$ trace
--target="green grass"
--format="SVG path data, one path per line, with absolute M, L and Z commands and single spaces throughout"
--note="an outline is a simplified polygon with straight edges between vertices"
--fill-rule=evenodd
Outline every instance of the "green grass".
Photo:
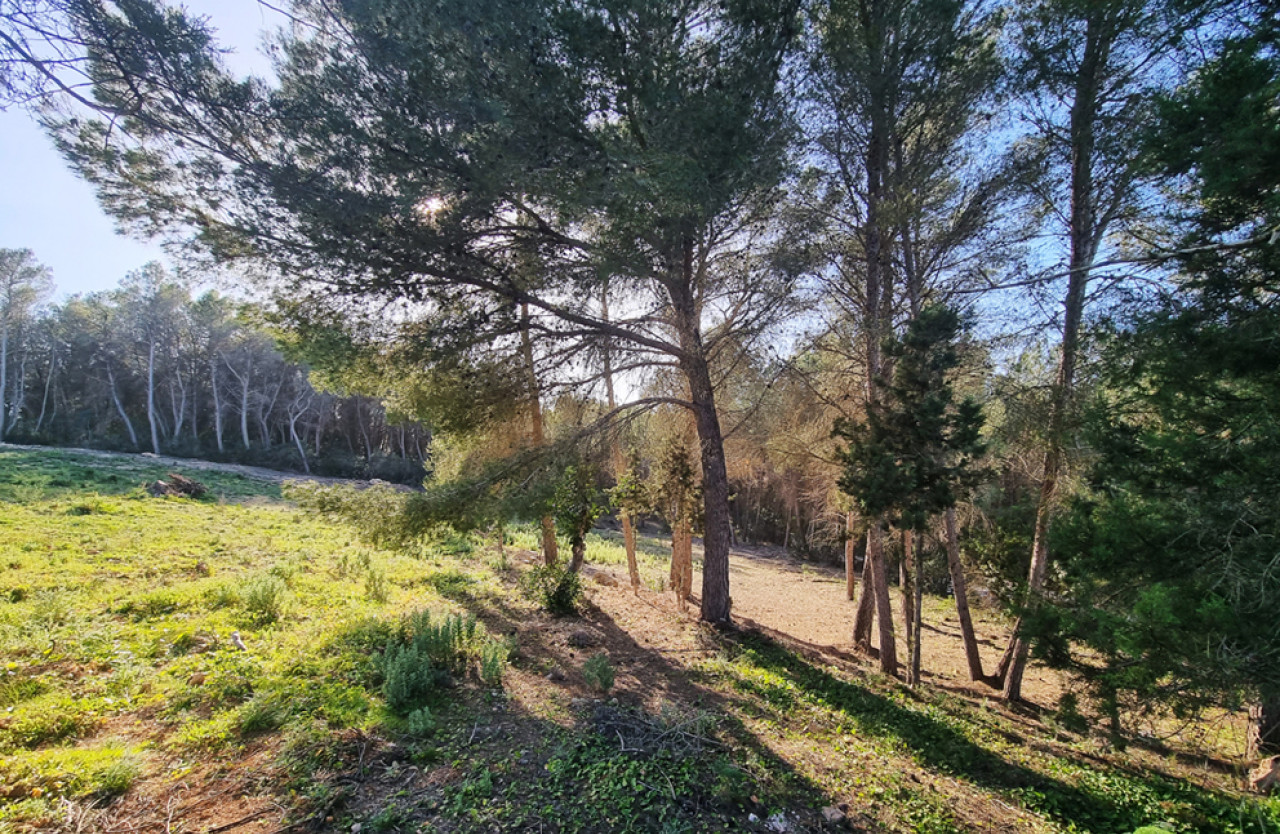
M 150 497 L 137 486 L 168 471 L 125 459 L 122 463 L 64 452 L 0 450 L 0 690 L 0 827 L 36 823 L 63 798 L 100 797 L 122 792 L 138 777 L 164 770 L 172 762 L 197 752 L 234 757 L 245 744 L 295 725 L 319 722 L 330 732 L 352 727 L 366 732 L 397 723 L 383 704 L 380 655 L 397 636 L 405 613 L 431 607 L 443 614 L 460 610 L 435 589 L 439 575 L 452 577 L 458 569 L 409 554 L 368 547 L 346 526 L 312 518 L 281 502 L 276 486 L 232 475 L 200 471 L 197 476 L 214 494 L 205 501 Z M 125 747 L 116 739 L 114 727 L 144 725 L 142 747 Z M 469 592 L 483 595 L 496 586 L 483 576 L 468 578 Z M 487 658 L 489 679 L 500 679 L 501 658 Z M 231 632 L 238 632 L 248 650 L 235 648 Z M 475 649 L 474 665 L 480 669 L 482 649 Z
M 784 812 L 815 827 L 818 807 L 845 801 L 886 831 L 946 833 L 988 826 L 983 809 L 1004 808 L 989 819 L 1027 831 L 1125 833 L 1155 822 L 1177 832 L 1280 833 L 1280 800 L 1242 799 L 1220 775 L 1210 787 L 1156 771 L 1148 759 L 1099 750 L 1087 736 L 1071 738 L 929 686 L 912 693 L 893 682 L 823 665 L 759 635 L 698 631 L 696 647 L 658 657 L 669 680 L 647 677 L 636 693 L 614 658 L 541 640 L 542 625 L 509 637 L 514 625 L 552 624 L 521 592 L 514 572 L 482 536 L 453 536 L 392 549 L 369 545 L 353 526 L 287 504 L 274 485 L 225 473 L 197 472 L 213 493 L 205 500 L 150 498 L 139 485 L 168 471 L 139 458 L 102 459 L 63 451 L 1 450 L 0 455 L 0 832 L 57 828 L 69 807 L 101 808 L 145 781 L 152 796 L 233 775 L 251 756 L 257 786 L 301 818 L 322 813 L 331 830 L 402 830 L 741 831 L 749 814 Z M 543 678 L 555 666 L 595 680 L 576 694 L 633 699 L 681 682 L 686 699 L 659 716 L 628 715 L 651 723 L 658 748 L 639 751 L 594 713 L 606 701 L 572 701 L 572 691 Z M 640 566 L 646 586 L 659 588 L 668 570 L 665 542 L 641 539 Z M 605 532 L 588 537 L 589 562 L 626 568 L 620 535 Z M 605 611 L 588 605 L 594 629 L 614 629 L 645 653 L 643 635 L 626 634 Z M 510 527 L 507 544 L 534 550 L 537 530 Z

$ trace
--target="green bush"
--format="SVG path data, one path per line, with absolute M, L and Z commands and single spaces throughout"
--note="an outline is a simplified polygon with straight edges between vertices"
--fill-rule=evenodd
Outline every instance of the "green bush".
M 421 736 L 428 735 L 434 731 L 436 723 L 429 708 L 424 706 L 410 712 L 406 720 L 406 729 L 410 735 Z
M 390 645 L 383 656 L 383 695 L 389 709 L 398 715 L 406 715 L 423 704 L 443 681 L 444 673 L 432 662 L 431 658 L 414 643 L 403 646 Z
M 600 653 L 591 657 L 583 664 L 582 671 L 583 676 L 590 686 L 600 692 L 605 693 L 611 689 L 615 680 L 615 671 L 606 654 Z
M 245 585 L 240 595 L 244 609 L 255 623 L 260 624 L 277 622 L 283 615 L 286 586 L 283 580 L 276 576 L 268 574 L 252 578 Z
M 525 574 L 521 581 L 525 593 L 547 611 L 556 616 L 570 616 L 576 614 L 582 597 L 581 579 L 578 573 L 566 570 L 554 565 L 538 566 Z

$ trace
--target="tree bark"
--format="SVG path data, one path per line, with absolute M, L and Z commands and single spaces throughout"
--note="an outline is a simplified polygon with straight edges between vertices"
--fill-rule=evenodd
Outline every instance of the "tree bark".
M 682 610 L 691 597 L 693 580 L 692 579 L 692 530 L 687 520 L 682 519 L 672 527 L 672 561 L 670 575 L 670 585 Z
M 1050 516 L 1062 465 L 1062 437 L 1072 396 L 1079 345 L 1079 335 L 1089 276 L 1088 270 L 1094 260 L 1100 238 L 1097 226 L 1093 174 L 1095 127 L 1102 76 L 1113 35 L 1099 18 L 1103 11 L 1094 11 L 1087 20 L 1084 51 L 1078 72 L 1070 118 L 1069 132 L 1071 152 L 1070 272 L 1064 307 L 1064 322 L 1060 361 L 1050 408 L 1048 445 L 1045 452 L 1043 478 L 1039 497 L 1028 580 L 1026 606 L 1034 606 L 1042 590 L 1049 563 L 1048 538 Z M 1003 697 L 1007 700 L 1019 700 L 1030 645 L 1022 632 L 1022 621 L 1020 617 L 998 672 L 1003 681 Z
M 579 572 L 585 559 L 585 541 L 582 535 L 575 534 L 570 538 L 571 554 L 571 558 L 568 567 L 569 571 L 575 573 Z
M 871 564 L 871 570 L 874 575 L 874 588 L 880 652 L 879 658 L 881 671 L 888 675 L 894 676 L 898 675 L 898 666 L 890 596 L 887 584 L 887 574 L 883 544 L 883 530 L 878 521 L 873 527 L 868 542 L 868 560 Z
M 681 350 L 679 364 L 687 380 L 699 439 L 703 481 L 704 515 L 704 551 L 701 619 L 713 623 L 726 623 L 730 621 L 729 554 L 731 543 L 728 479 L 721 430 L 715 405 L 714 390 L 701 332 L 700 312 L 694 294 L 693 258 L 694 242 L 686 239 L 682 247 L 679 276 L 675 276 L 666 286 L 672 303 L 673 319 Z
M 854 646 L 862 651 L 869 651 L 871 647 L 871 634 L 875 612 L 875 576 L 870 556 L 873 525 L 867 529 L 864 541 L 864 562 L 862 574 L 862 590 L 856 610 L 853 633 Z
M 1272 697 L 1252 705 L 1249 710 L 1249 722 L 1247 740 L 1247 758 L 1253 760 L 1280 753 L 1280 697 Z
M 982 665 L 967 599 L 967 584 L 960 557 L 955 511 L 954 507 L 949 507 L 944 515 L 947 558 L 959 623 L 971 681 L 979 681 L 984 679 Z
M 522 354 L 525 362 L 529 393 L 530 442 L 536 449 L 545 443 L 543 416 L 540 403 L 540 387 L 535 366 L 530 331 L 530 316 L 528 304 L 522 304 L 521 309 L 521 334 Z M 543 561 L 548 566 L 556 564 L 558 560 L 558 545 L 554 520 L 550 514 L 544 514 L 541 519 Z
M 918 533 L 915 537 L 915 548 L 912 569 L 912 576 L 914 603 L 913 610 L 913 622 L 910 639 L 911 649 L 911 661 L 910 682 L 913 687 L 918 686 L 921 680 L 921 669 L 922 637 L 921 623 L 922 617 L 922 593 L 923 587 L 921 573 L 923 536 Z
M 909 652 L 914 643 L 913 638 L 914 617 L 913 610 L 913 593 L 912 578 L 916 572 L 912 552 L 914 537 L 912 531 L 903 531 L 901 537 L 901 554 L 899 562 L 899 575 L 901 608 L 904 625 L 904 632 Z

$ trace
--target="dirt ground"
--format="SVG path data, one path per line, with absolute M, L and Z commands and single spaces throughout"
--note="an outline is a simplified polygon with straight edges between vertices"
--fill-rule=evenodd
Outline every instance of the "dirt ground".
M 739 624 L 782 635 L 834 661 L 868 662 L 868 658 L 855 652 L 851 636 L 857 600 L 847 600 L 844 570 L 801 562 L 788 556 L 781 547 L 735 547 L 730 553 L 730 582 L 733 619 Z M 592 598 L 627 631 L 638 636 L 660 652 L 686 653 L 699 651 L 689 640 L 696 631 L 696 603 L 690 605 L 685 617 L 672 617 L 677 608 L 672 593 L 657 594 L 644 588 L 634 597 L 626 583 L 625 568 L 615 567 L 601 569 L 619 580 L 617 588 L 593 585 Z M 936 686 L 967 691 L 970 695 L 996 697 L 999 693 L 985 684 L 970 682 L 959 627 L 951 600 L 924 598 L 922 678 Z M 993 671 L 1009 639 L 1009 624 L 999 612 L 971 604 L 984 670 Z M 1067 682 L 1060 673 L 1031 664 L 1024 679 L 1024 700 L 1042 708 L 1054 707 Z M 906 663 L 906 646 L 899 589 L 891 588 L 900 663 Z M 695 547 L 695 597 L 701 586 L 700 550 Z M 873 646 L 878 638 L 873 630 Z

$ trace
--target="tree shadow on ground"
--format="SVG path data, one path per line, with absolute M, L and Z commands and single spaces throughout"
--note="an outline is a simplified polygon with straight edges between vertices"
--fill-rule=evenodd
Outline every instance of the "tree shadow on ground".
M 666 705 L 675 705 L 677 714 L 708 716 L 715 724 L 706 753 L 722 752 L 746 776 L 741 790 L 733 789 L 733 778 L 720 774 L 709 788 L 737 828 L 752 811 L 762 817 L 782 806 L 790 809 L 786 812 L 806 830 L 821 830 L 822 822 L 814 807 L 835 804 L 835 800 L 745 728 L 736 714 L 736 704 L 722 693 L 694 682 L 676 657 L 712 654 L 719 650 L 720 635 L 699 625 L 698 647 L 676 650 L 643 645 L 602 608 L 585 601 L 576 617 L 554 618 L 498 595 L 473 595 L 460 588 L 449 597 L 482 620 L 489 632 L 518 636 L 519 668 L 553 678 L 548 683 L 574 703 L 578 740 L 592 739 L 611 746 L 622 756 L 630 743 L 610 736 L 599 723 L 599 706 L 609 703 L 590 687 L 580 670 L 584 660 L 592 654 L 604 651 L 619 671 L 618 686 L 608 693 L 622 708 L 653 717 Z M 671 797 L 676 805 L 688 804 L 680 797 Z
M 1098 782 L 1086 789 L 1036 771 L 996 753 L 973 741 L 935 705 L 922 703 L 920 710 L 897 702 L 857 682 L 844 679 L 771 636 L 755 631 L 744 631 L 728 639 L 739 651 L 750 652 L 749 662 L 786 679 L 804 698 L 844 717 L 858 732 L 905 748 L 920 765 L 1020 803 L 1027 810 L 1086 831 L 1127 831 L 1162 818 L 1158 814 L 1174 801 L 1186 806 L 1183 815 L 1193 816 L 1198 830 L 1241 830 L 1230 825 L 1240 808 L 1237 800 L 1206 791 L 1188 783 L 1094 762 Z

